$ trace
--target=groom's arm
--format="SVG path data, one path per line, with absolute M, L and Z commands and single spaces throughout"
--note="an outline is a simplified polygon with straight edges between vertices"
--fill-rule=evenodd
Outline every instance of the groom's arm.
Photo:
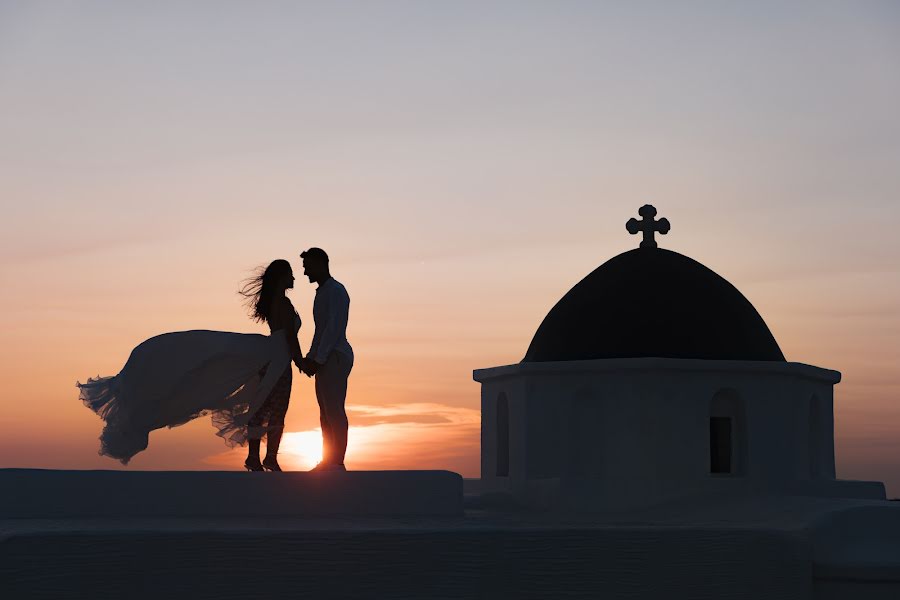
M 341 334 L 347 328 L 349 306 L 333 288 L 328 293 L 326 305 L 326 316 L 324 326 L 318 339 L 315 351 L 310 353 L 313 360 L 320 365 L 325 364 L 329 355 L 339 341 Z

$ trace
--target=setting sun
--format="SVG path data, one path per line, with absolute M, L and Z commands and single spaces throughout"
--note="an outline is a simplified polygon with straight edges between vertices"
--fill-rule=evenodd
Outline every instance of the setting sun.
M 313 430 L 297 432 L 286 432 L 283 437 L 280 449 L 280 456 L 285 465 L 290 465 L 293 470 L 303 470 L 313 468 L 322 459 L 322 445 L 321 428 Z

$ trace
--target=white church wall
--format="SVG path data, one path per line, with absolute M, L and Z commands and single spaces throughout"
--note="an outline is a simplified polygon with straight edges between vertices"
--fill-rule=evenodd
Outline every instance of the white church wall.
M 834 456 L 834 424 L 833 395 L 830 390 L 822 389 L 810 396 L 808 400 L 809 415 L 808 446 L 810 478 L 815 480 L 822 479 L 834 479 L 836 475 Z
M 484 489 L 490 491 L 512 490 L 513 481 L 524 481 L 526 464 L 525 456 L 526 398 L 524 381 L 513 377 L 507 377 L 492 382 L 482 387 L 481 481 Z M 498 409 L 504 397 L 507 413 L 507 440 L 499 440 L 498 427 L 501 421 L 498 417 Z M 505 474 L 498 472 L 498 467 L 502 462 L 506 462 Z M 505 448 L 500 448 L 500 441 L 506 441 Z M 504 453 L 506 460 L 500 460 Z
M 537 389 L 543 382 L 536 381 L 532 378 L 526 378 L 526 410 L 527 418 L 524 424 L 525 442 L 525 478 L 532 480 L 559 477 L 565 467 L 564 458 L 566 454 L 562 447 L 569 425 L 569 414 L 566 409 L 571 407 L 572 396 L 568 395 L 555 398 L 547 398 L 544 392 Z
M 841 378 L 837 372 L 795 363 L 768 363 L 659 359 L 625 359 L 566 363 L 530 363 L 477 371 L 474 378 L 482 382 L 483 428 L 483 476 L 488 487 L 507 489 L 527 502 L 554 503 L 561 495 L 582 494 L 611 505 L 656 501 L 701 493 L 746 489 L 777 492 L 855 494 L 853 484 L 834 485 L 832 386 Z M 509 402 L 509 477 L 491 476 L 496 463 L 496 409 L 498 393 L 505 392 Z M 724 473 L 712 473 L 711 418 L 725 419 L 730 429 L 731 456 Z M 869 485 L 862 496 L 878 497 L 878 490 Z
M 829 437 L 833 434 L 828 426 L 833 421 L 833 417 L 823 418 L 817 425 L 818 431 L 811 432 L 809 398 L 814 395 L 821 399 L 832 397 L 831 386 L 788 374 L 761 374 L 751 377 L 745 375 L 738 377 L 747 399 L 749 461 L 747 474 L 756 484 L 777 487 L 782 487 L 793 482 L 810 479 L 811 451 L 811 439 Z M 833 445 L 823 444 L 816 447 L 817 455 L 814 460 L 822 467 L 822 473 L 833 472 L 834 459 Z M 830 416 L 831 403 L 822 400 L 823 413 L 826 406 Z

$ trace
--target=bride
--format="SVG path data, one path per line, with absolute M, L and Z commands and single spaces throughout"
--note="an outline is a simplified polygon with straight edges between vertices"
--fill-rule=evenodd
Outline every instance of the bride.
M 247 300 L 253 320 L 267 323 L 271 335 L 249 334 L 199 330 L 163 334 L 149 339 L 136 347 L 120 372 L 116 376 L 92 378 L 85 384 L 78 383 L 81 401 L 105 420 L 99 453 L 127 463 L 133 456 L 147 447 L 149 432 L 164 427 L 174 427 L 209 413 L 220 437 L 230 446 L 248 444 L 249 450 L 244 466 L 250 471 L 280 471 L 277 456 L 290 396 L 292 377 L 291 360 L 301 369 L 302 355 L 297 336 L 302 321 L 284 292 L 293 287 L 294 277 L 289 262 L 279 259 L 245 282 L 240 292 Z M 262 436 L 267 436 L 267 454 L 262 462 L 259 456 Z

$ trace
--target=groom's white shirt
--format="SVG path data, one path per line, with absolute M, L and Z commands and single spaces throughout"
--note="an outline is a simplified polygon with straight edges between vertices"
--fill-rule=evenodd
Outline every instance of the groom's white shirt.
M 352 359 L 353 351 L 346 337 L 346 330 L 348 322 L 350 298 L 344 286 L 332 277 L 318 286 L 314 302 L 313 313 L 315 328 L 313 340 L 308 355 L 317 363 L 323 366 L 332 350 L 342 353 Z

